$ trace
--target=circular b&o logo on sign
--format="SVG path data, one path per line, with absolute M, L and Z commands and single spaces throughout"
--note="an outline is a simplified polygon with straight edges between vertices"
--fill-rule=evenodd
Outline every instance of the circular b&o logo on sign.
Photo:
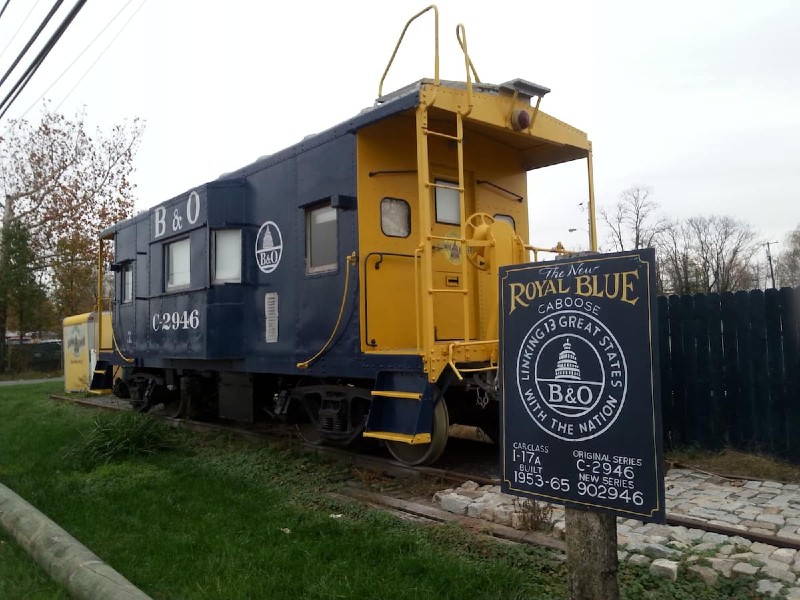
M 257 234 L 255 248 L 255 255 L 257 264 L 260 270 L 265 273 L 271 273 L 276 269 L 281 259 L 282 253 L 282 238 L 280 230 L 276 223 L 268 221 L 262 225 Z
M 627 366 L 623 352 L 613 333 L 598 318 L 579 311 L 566 310 L 553 313 L 535 323 L 522 340 L 516 364 L 516 375 L 518 391 L 527 412 L 537 426 L 551 436 L 566 441 L 584 441 L 600 435 L 612 426 L 622 410 L 627 390 Z

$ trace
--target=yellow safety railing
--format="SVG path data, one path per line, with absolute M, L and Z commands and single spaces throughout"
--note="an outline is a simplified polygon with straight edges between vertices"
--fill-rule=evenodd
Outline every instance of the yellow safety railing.
M 99 239 L 98 256 L 97 292 L 97 315 L 98 325 L 97 346 L 96 351 L 98 356 L 100 351 L 102 343 L 103 323 L 102 315 L 103 313 L 103 292 L 102 288 L 103 272 L 104 247 L 103 240 Z
M 406 32 L 413 21 L 430 10 L 434 10 L 435 25 L 435 49 L 434 76 L 435 84 L 438 88 L 439 82 L 439 20 L 438 7 L 435 5 L 430 5 L 410 18 L 403 29 L 380 81 L 379 85 L 378 98 L 382 97 L 382 91 L 384 82 L 387 75 L 404 37 Z
M 456 28 L 456 36 L 464 55 L 466 74 L 467 104 L 467 109 L 461 115 L 466 116 L 470 114 L 474 106 L 471 73 L 474 75 L 476 82 L 480 84 L 480 80 L 468 53 L 465 29 L 463 24 L 458 24 Z

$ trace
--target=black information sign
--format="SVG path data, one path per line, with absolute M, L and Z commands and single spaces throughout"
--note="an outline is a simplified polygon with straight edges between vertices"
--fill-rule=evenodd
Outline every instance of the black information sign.
M 501 488 L 504 492 L 581 508 L 611 512 L 619 516 L 661 523 L 665 522 L 663 458 L 656 316 L 655 253 L 649 249 L 501 268 L 500 277 L 502 464 Z

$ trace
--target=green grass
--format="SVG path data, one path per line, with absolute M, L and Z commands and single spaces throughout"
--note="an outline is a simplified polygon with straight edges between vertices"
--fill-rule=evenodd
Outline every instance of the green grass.
M 105 414 L 49 401 L 44 397 L 60 388 L 58 383 L 0 388 L 0 480 L 28 500 L 155 599 L 360 598 L 388 599 L 441 598 L 565 598 L 565 567 L 544 550 L 525 546 L 511 546 L 482 540 L 456 526 L 424 527 L 404 522 L 354 503 L 339 503 L 328 496 L 349 473 L 345 468 L 281 448 L 264 447 L 225 436 L 179 435 L 139 416 Z M 676 585 L 651 579 L 644 570 L 625 568 L 620 577 L 625 598 L 695 598 L 705 600 L 752 597 L 748 582 L 736 581 L 714 589 L 683 581 Z M 29 566 L 22 575 L 0 584 L 1 598 L 50 598 L 42 576 Z M 4 548 L 0 550 L 0 578 L 25 558 Z
M 38 600 L 51 600 L 68 599 L 69 595 L 55 583 L 49 580 L 47 576 L 4 531 L 0 530 L 0 598 L 11 600 L 15 599 Z

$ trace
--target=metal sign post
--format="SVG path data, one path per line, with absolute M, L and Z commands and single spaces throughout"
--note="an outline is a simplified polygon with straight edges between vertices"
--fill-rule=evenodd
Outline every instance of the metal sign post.
M 500 272 L 501 409 L 502 457 L 501 485 L 503 492 L 566 505 L 568 537 L 572 520 L 579 531 L 587 516 L 577 519 L 572 509 L 602 513 L 583 529 L 605 531 L 606 538 L 613 537 L 613 567 L 616 572 L 616 535 L 615 516 L 664 523 L 664 482 L 656 314 L 655 257 L 653 249 L 612 254 L 575 257 L 566 260 L 505 267 Z

